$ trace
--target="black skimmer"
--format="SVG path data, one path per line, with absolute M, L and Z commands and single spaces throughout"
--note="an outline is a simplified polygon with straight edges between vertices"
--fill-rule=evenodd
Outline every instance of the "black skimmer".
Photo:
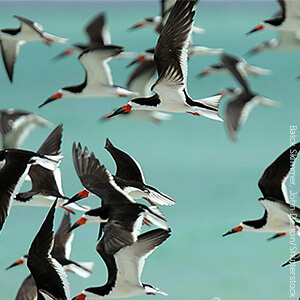
M 28 255 L 27 265 L 36 283 L 38 294 L 38 299 L 47 299 L 52 300 L 57 299 L 66 300 L 70 299 L 70 291 L 67 276 L 61 264 L 50 255 L 53 248 L 54 240 L 53 224 L 56 204 L 56 200 L 49 211 L 43 223 L 31 244 Z
M 64 87 L 50 97 L 43 103 L 39 107 L 39 108 L 55 100 L 58 100 L 62 98 L 91 98 L 124 97 L 137 95 L 137 93 L 128 90 L 122 87 L 114 85 L 110 68 L 108 64 L 110 58 L 122 52 L 122 47 L 113 45 L 105 46 L 100 46 L 96 45 L 86 49 L 80 54 L 78 58 L 85 70 L 85 80 L 80 84 L 72 86 Z
M 136 241 L 137 237 L 141 230 L 144 219 L 163 229 L 169 230 L 165 218 L 156 206 L 149 207 L 137 203 L 116 184 L 113 177 L 105 167 L 106 166 L 100 164 L 99 160 L 95 156 L 92 151 L 91 155 L 86 147 L 82 150 L 80 143 L 77 147 L 75 143 L 73 145 L 73 159 L 76 172 L 83 185 L 87 190 L 101 198 L 102 204 L 101 208 L 94 209 L 89 211 L 72 226 L 71 230 L 88 222 L 96 222 L 105 223 L 104 230 L 104 235 L 102 239 L 108 254 L 113 254 L 125 245 L 129 245 Z
M 140 95 L 138 96 L 147 97 L 151 95 L 151 87 L 156 79 L 156 66 L 154 60 L 154 49 L 148 49 L 143 53 L 137 56 L 137 58 L 131 62 L 128 66 L 135 64 L 137 64 L 137 66 L 130 75 L 127 80 L 127 84 L 126 85 L 129 90 L 137 92 Z M 149 111 L 135 110 L 127 114 L 123 116 L 125 116 L 137 119 L 148 119 L 156 123 L 160 123 L 165 120 L 169 120 L 171 117 L 171 115 L 157 111 Z M 213 49 L 205 47 L 193 45 L 189 44 L 188 53 L 189 57 L 193 56 L 204 55 L 218 55 L 222 53 L 224 49 Z M 104 119 L 108 119 L 112 113 L 109 113 L 102 118 Z
M 30 133 L 36 126 L 50 126 L 53 124 L 40 116 L 36 114 L 22 110 L 12 109 L 8 109 L 6 110 L 0 110 L 0 131 L 2 138 L 2 149 L 15 148 L 19 148 Z
M 292 264 L 300 260 L 300 253 L 297 254 L 289 259 L 286 263 L 282 264 L 282 267 L 284 267 L 290 264 Z
M 21 46 L 29 42 L 41 41 L 48 45 L 49 45 L 53 42 L 62 44 L 66 43 L 68 39 L 57 37 L 48 33 L 44 31 L 42 25 L 23 17 L 19 16 L 13 16 L 20 21 L 20 27 L 11 29 L 12 28 L 0 30 L 0 41 L 3 59 L 6 70 L 9 78 L 11 82 L 13 81 L 14 65 Z
M 225 119 L 225 123 L 228 134 L 232 141 L 237 141 L 237 133 L 242 125 L 245 123 L 251 111 L 256 105 L 269 106 L 279 106 L 280 104 L 279 102 L 269 99 L 263 96 L 253 92 L 249 90 L 236 88 L 237 89 L 226 89 L 221 92 L 223 96 L 227 95 L 231 97 L 226 107 Z
M 148 60 L 144 54 L 140 55 L 132 62 L 129 65 L 137 64 L 136 68 L 132 72 L 127 80 L 126 86 L 130 90 L 138 93 L 141 97 L 146 97 L 151 95 L 151 87 L 155 81 L 156 76 L 156 68 L 153 57 Z M 159 112 L 160 111 L 135 110 L 128 114 L 122 115 L 135 119 L 148 119 L 153 122 L 158 124 L 165 120 L 169 120 L 172 116 L 170 114 Z M 108 120 L 112 113 L 108 113 L 99 120 Z
M 148 49 L 143 53 L 138 56 L 135 60 L 131 62 L 128 66 L 137 65 L 128 78 L 126 85 L 129 90 L 136 92 L 140 95 L 138 96 L 146 97 L 151 95 L 151 87 L 156 79 L 156 68 L 154 60 L 154 49 Z M 171 117 L 171 115 L 157 111 L 149 111 L 135 110 L 128 114 L 124 115 L 124 116 L 136 119 L 148 119 L 153 122 L 158 124 L 165 120 L 169 120 Z M 101 120 L 108 120 L 111 113 L 107 113 Z
M 162 229 L 157 229 L 145 233 L 139 236 L 136 242 L 129 246 L 125 246 L 113 255 L 107 254 L 103 244 L 100 240 L 96 248 L 97 251 L 104 261 L 108 271 L 108 279 L 106 284 L 102 286 L 86 288 L 83 292 L 72 299 L 73 300 L 77 300 L 109 298 L 120 298 L 131 297 L 141 295 L 152 295 L 159 294 L 167 296 L 167 293 L 151 285 L 142 283 L 141 281 L 141 277 L 146 258 L 160 245 L 170 236 L 170 232 Z
M 260 203 L 264 206 L 265 212 L 262 218 L 256 220 L 246 221 L 243 222 L 226 233 L 223 236 L 243 231 L 268 233 L 267 232 L 279 233 L 277 232 L 290 234 L 293 227 L 295 233 L 299 234 L 300 227 L 300 223 L 294 219 L 300 217 L 300 209 L 295 206 L 291 206 L 288 201 L 287 189 L 285 183 L 295 160 L 300 149 L 300 143 L 291 146 L 284 152 L 265 170 L 258 183 L 258 185 L 264 197 L 259 199 Z
M 272 71 L 271 70 L 262 68 L 248 63 L 244 58 L 236 56 L 230 55 L 233 61 L 233 59 L 234 59 L 240 71 L 247 75 L 248 74 L 252 76 L 267 75 L 271 75 Z M 198 78 L 201 78 L 211 74 L 228 74 L 228 70 L 222 61 L 221 62 L 214 64 L 213 64 L 206 68 L 197 75 Z M 224 55 L 229 56 L 228 54 L 224 54 Z
M 266 50 L 278 52 L 289 52 L 300 51 L 300 32 L 298 31 L 294 32 L 284 31 L 278 31 L 277 34 L 277 38 L 272 39 L 261 43 L 257 45 L 248 51 L 245 55 L 245 56 L 249 57 L 262 52 Z
M 300 27 L 300 22 L 299 18 L 300 12 L 300 5 L 299 1 L 291 0 L 276 0 L 280 6 L 281 10 L 275 14 L 274 18 L 263 20 L 263 22 L 255 27 L 246 34 L 249 34 L 266 29 L 271 29 L 279 31 L 298 31 Z
M 161 11 L 159 16 L 151 17 L 147 17 L 141 20 L 135 24 L 131 26 L 128 30 L 133 30 L 135 29 L 148 27 L 153 29 L 156 33 L 160 34 L 174 5 L 176 1 L 174 0 L 160 0 Z M 196 33 L 202 33 L 206 31 L 204 29 L 199 27 L 193 26 L 193 32 Z
M 54 171 L 49 170 L 38 165 L 35 165 L 30 167 L 28 175 L 31 180 L 32 186 L 31 190 L 17 194 L 12 204 L 15 205 L 36 206 L 45 207 L 50 207 L 55 199 L 57 199 L 60 206 L 69 198 L 65 197 L 62 188 L 61 171 L 58 166 Z M 61 123 L 53 130 L 38 150 L 37 153 L 42 155 L 59 156 L 62 158 L 60 150 L 62 139 L 63 126 Z M 86 210 L 90 207 L 85 207 L 74 203 L 69 207 L 80 210 Z M 62 208 L 69 209 L 64 207 Z
M 85 33 L 88 38 L 89 42 L 84 44 L 82 43 L 78 43 L 74 44 L 69 48 L 68 48 L 54 58 L 57 59 L 73 54 L 74 52 L 78 55 L 84 50 L 88 48 L 93 45 L 97 45 L 102 46 L 111 44 L 111 39 L 110 34 L 106 20 L 106 16 L 104 12 L 101 12 L 94 17 L 84 28 Z
M 188 94 L 186 86 L 187 84 L 187 73 L 188 47 L 194 21 L 193 18 L 195 13 L 194 9 L 195 1 L 177 1 L 172 10 L 159 38 L 155 49 L 155 53 L 154 57 L 159 78 L 151 88 L 155 93 L 153 96 L 145 98 L 137 98 L 133 99 L 127 104 L 118 109 L 108 117 L 110 118 L 120 114 L 125 114 L 133 110 L 154 110 L 179 113 L 188 113 L 199 116 L 201 115 L 214 120 L 223 121 L 218 114 L 218 109 L 220 96 L 217 96 L 199 100 L 192 100 Z
M 68 48 L 61 53 L 54 57 L 55 60 L 71 55 L 75 53 L 78 56 L 83 50 L 87 49 L 92 46 L 105 46 L 111 45 L 111 36 L 109 31 L 109 27 L 106 21 L 106 15 L 103 11 L 94 17 L 84 28 L 85 33 L 88 38 L 88 43 L 77 43 Z M 113 57 L 114 59 L 119 58 L 127 58 L 132 56 L 132 53 L 128 52 L 123 52 Z
M 0 161 L 5 161 L 4 165 L 0 171 L 0 180 L 1 184 L 0 189 L 0 232 L 8 215 L 12 202 L 16 195 L 19 191 L 29 171 L 30 165 L 38 164 L 48 169 L 54 170 L 57 166 L 59 157 L 51 156 L 47 156 L 37 153 L 29 151 L 16 149 L 7 149 L 0 151 Z
M 241 66 L 239 60 L 232 56 L 227 54 L 222 54 L 222 62 L 227 69 L 231 72 L 235 79 L 239 82 L 243 89 L 236 89 L 232 90 L 233 95 L 226 108 L 226 116 L 225 121 L 226 127 L 230 137 L 233 141 L 237 141 L 237 132 L 241 126 L 246 121 L 251 110 L 258 104 L 266 106 L 277 106 L 280 104 L 277 102 L 250 91 L 249 85 L 247 81 L 247 76 L 245 70 Z M 226 93 L 231 92 L 229 88 Z
M 143 198 L 150 201 L 150 204 L 154 206 L 153 201 L 154 202 L 160 205 L 174 205 L 175 201 L 170 197 L 160 192 L 156 189 L 146 184 L 143 172 L 141 167 L 139 163 L 132 157 L 126 153 L 119 149 L 114 146 L 108 138 L 106 140 L 105 149 L 110 153 L 114 160 L 116 164 L 117 169 L 114 178 L 115 182 L 124 192 L 128 194 L 134 199 L 139 199 Z
M 94 263 L 92 262 L 77 262 L 70 259 L 70 256 L 72 248 L 72 244 L 74 236 L 74 232 L 70 232 L 71 225 L 70 214 L 65 212 L 60 225 L 55 234 L 54 239 L 54 243 L 53 248 L 50 255 L 54 258 L 64 267 L 65 271 L 73 273 L 81 277 L 86 278 L 90 277 L 93 271 Z M 28 259 L 28 253 L 19 259 L 8 267 L 5 269 L 7 270 L 13 267 L 26 264 Z
M 155 188 L 150 186 L 145 183 L 145 178 L 141 167 L 139 163 L 132 157 L 126 153 L 121 150 L 117 148 L 112 144 L 108 138 L 106 140 L 105 149 L 110 153 L 114 160 L 117 168 L 116 173 L 113 177 L 115 184 L 124 192 L 134 199 L 143 199 L 147 200 L 150 204 L 154 206 L 154 202 L 160 205 L 173 205 L 176 203 L 172 198 L 165 194 L 160 192 Z M 85 193 L 80 192 L 71 198 L 66 204 L 72 203 L 87 197 L 88 195 Z

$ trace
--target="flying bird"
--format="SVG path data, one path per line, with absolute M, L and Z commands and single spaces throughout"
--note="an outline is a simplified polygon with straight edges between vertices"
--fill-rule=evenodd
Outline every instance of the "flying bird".
M 256 220 L 244 221 L 223 235 L 224 236 L 243 231 L 256 232 L 260 232 L 264 233 L 268 232 L 275 233 L 283 233 L 290 234 L 293 228 L 295 229 L 295 233 L 299 234 L 300 227 L 300 223 L 295 220 L 295 218 L 300 218 L 300 209 L 296 207 L 293 207 L 289 204 L 287 192 L 286 181 L 289 175 L 292 166 L 300 149 L 300 143 L 291 146 L 285 151 L 265 170 L 258 183 L 259 188 L 264 196 L 258 199 L 265 209 L 263 217 Z
M 32 242 L 28 254 L 27 265 L 36 283 L 38 294 L 38 299 L 47 299 L 52 300 L 56 299 L 67 300 L 71 299 L 69 285 L 66 274 L 61 264 L 50 255 L 53 248 L 54 240 L 53 224 L 56 205 L 56 200 L 51 207 L 44 221 Z
M 0 131 L 2 139 L 2 149 L 15 148 L 20 148 L 23 143 L 29 135 L 33 129 L 34 129 L 38 126 L 44 127 L 47 126 L 52 126 L 53 124 L 37 114 L 22 110 L 16 109 L 9 109 L 5 110 L 0 110 Z
M 55 156 L 47 156 L 37 153 L 29 151 L 17 149 L 7 149 L 0 151 L 0 161 L 5 161 L 4 165 L 0 171 L 0 183 L 1 181 L 0 190 L 0 232 L 9 213 L 12 202 L 16 195 L 19 191 L 29 171 L 30 165 L 38 164 L 48 169 L 54 170 L 57 166 L 58 162 L 60 158 Z
M 93 152 L 90 155 L 86 147 L 83 151 L 80 143 L 77 147 L 75 143 L 73 145 L 73 159 L 76 172 L 83 185 L 87 190 L 101 198 L 102 205 L 98 208 L 86 212 L 83 217 L 78 220 L 71 228 L 71 230 L 88 222 L 93 222 L 104 223 L 98 236 L 100 237 L 102 229 L 104 233 L 102 240 L 105 245 L 106 253 L 113 254 L 126 245 L 132 244 L 136 239 L 141 230 L 144 219 L 163 229 L 169 230 L 165 218 L 156 206 L 147 207 L 147 206 L 137 203 L 119 187 L 115 182 L 113 177 L 105 167 L 96 158 Z
M 77 85 L 64 87 L 59 90 L 40 105 L 39 108 L 49 103 L 62 98 L 96 98 L 119 97 L 126 97 L 138 94 L 122 87 L 114 85 L 110 68 L 108 62 L 112 57 L 122 52 L 122 47 L 113 45 L 105 46 L 92 46 L 82 51 L 78 58 L 85 70 L 85 78 L 83 82 Z
M 42 42 L 49 46 L 52 43 L 58 43 L 62 44 L 67 43 L 68 39 L 58 37 L 48 33 L 44 31 L 42 25 L 23 17 L 14 15 L 20 22 L 20 27 L 16 28 L 0 29 L 0 42 L 3 60 L 10 82 L 13 82 L 14 66 L 21 46 L 29 42 L 41 41 Z
M 231 73 L 236 80 L 242 87 L 242 89 L 227 89 L 225 94 L 231 94 L 232 96 L 229 102 L 226 107 L 226 111 L 225 124 L 229 135 L 232 140 L 235 141 L 237 140 L 237 132 L 247 119 L 249 114 L 253 108 L 257 105 L 270 106 L 278 106 L 279 103 L 256 93 L 250 90 L 249 84 L 247 80 L 247 76 L 245 70 L 240 66 L 241 62 L 233 56 L 227 54 L 223 54 L 221 59 L 224 65 Z
M 106 284 L 102 286 L 86 288 L 82 293 L 73 298 L 73 300 L 77 300 L 109 298 L 118 298 L 131 297 L 141 295 L 152 295 L 159 294 L 167 296 L 167 293 L 151 285 L 142 283 L 141 281 L 141 277 L 146 258 L 160 245 L 170 236 L 170 231 L 160 229 L 156 229 L 139 235 L 137 241 L 132 244 L 121 249 L 113 255 L 106 253 L 103 243 L 100 241 L 97 245 L 96 250 L 105 262 L 108 272 L 108 279 Z
M 64 267 L 65 271 L 73 273 L 83 278 L 87 278 L 91 276 L 93 271 L 94 263 L 92 262 L 77 262 L 71 259 L 70 258 L 72 248 L 72 244 L 74 237 L 74 232 L 70 232 L 71 224 L 70 213 L 66 212 L 64 213 L 61 223 L 54 236 L 54 244 L 51 252 L 51 256 L 55 259 Z M 13 267 L 26 264 L 28 260 L 28 253 L 19 259 L 15 262 L 6 268 L 6 270 L 13 268 Z
M 110 118 L 120 114 L 125 114 L 135 110 L 150 110 L 180 113 L 188 113 L 199 116 L 201 115 L 214 120 L 223 121 L 218 114 L 218 109 L 220 96 L 211 97 L 199 100 L 194 100 L 188 95 L 187 86 L 187 73 L 188 47 L 192 30 L 194 14 L 195 14 L 194 7 L 196 1 L 177 1 L 172 10 L 158 40 L 155 50 L 154 59 L 159 77 L 152 87 L 152 89 L 155 93 L 152 97 L 134 98 L 128 103 L 109 115 Z
M 289 31 L 294 32 L 299 30 L 300 26 L 300 22 L 299 18 L 300 12 L 300 2 L 297 0 L 276 0 L 280 6 L 280 11 L 275 14 L 273 18 L 263 20 L 263 22 L 255 27 L 246 34 L 249 34 L 266 29 L 270 29 L 278 31 Z

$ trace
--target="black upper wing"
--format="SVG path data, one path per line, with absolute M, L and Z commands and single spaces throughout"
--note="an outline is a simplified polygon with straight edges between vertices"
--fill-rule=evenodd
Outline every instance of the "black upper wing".
M 56 204 L 57 199 L 53 204 L 48 213 L 40 229 L 36 235 L 30 247 L 28 255 L 28 259 L 27 264 L 30 271 L 36 282 L 38 290 L 43 290 L 59 299 L 63 300 L 67 299 L 66 291 L 65 290 L 66 284 L 66 280 L 62 278 L 66 274 L 62 275 L 60 274 L 64 272 L 62 267 L 50 255 L 53 245 L 54 234 L 53 229 L 53 224 Z
M 37 152 L 38 153 L 45 155 L 58 155 L 59 153 L 62 141 L 62 137 L 63 127 L 62 129 L 63 124 L 60 124 L 54 129 L 40 147 Z
M 281 202 L 285 202 L 289 201 L 285 197 L 283 190 L 285 188 L 284 184 L 290 172 L 292 166 L 295 160 L 300 149 L 300 143 L 291 146 L 284 152 L 265 170 L 258 183 L 258 185 L 264 197 L 265 198 L 269 198 L 281 201 Z
M 85 28 L 85 30 L 89 38 L 91 44 L 96 43 L 101 45 L 105 45 L 104 39 L 103 37 L 106 25 L 105 14 L 102 12 L 92 19 L 92 20 Z
M 193 23 L 193 19 L 195 12 L 193 11 L 196 1 L 191 0 L 189 1 L 182 1 L 178 0 L 173 7 L 165 25 L 164 26 L 157 43 L 154 56 L 158 74 L 160 76 L 163 71 L 167 67 L 170 60 L 174 60 L 180 64 L 187 65 L 187 49 L 192 28 Z M 182 69 L 181 71 L 185 73 Z
M 116 173 L 115 177 L 116 176 L 123 179 L 136 181 L 144 183 L 144 177 L 141 169 L 139 165 L 131 156 L 117 148 L 113 146 L 113 145 L 108 138 L 106 140 L 105 149 L 109 151 L 115 162 L 117 167 Z
M 77 148 L 75 142 L 73 145 L 73 158 L 74 166 L 78 176 L 82 183 L 85 188 L 98 196 L 102 199 L 104 205 L 110 206 L 115 205 L 126 202 L 126 203 L 130 202 L 129 197 L 116 185 L 112 176 L 103 164 L 102 166 L 99 161 L 95 156 L 93 152 L 89 153 L 88 149 L 85 147 L 83 152 L 80 143 L 79 143 Z

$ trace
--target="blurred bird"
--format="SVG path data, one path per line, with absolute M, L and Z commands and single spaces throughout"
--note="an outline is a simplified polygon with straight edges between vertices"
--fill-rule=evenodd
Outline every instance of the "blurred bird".
M 111 45 L 111 37 L 108 25 L 106 19 L 106 13 L 102 12 L 98 14 L 85 26 L 84 31 L 89 41 L 86 43 L 79 43 L 73 44 L 68 48 L 53 58 L 57 60 L 70 55 L 75 54 L 78 56 L 83 50 L 87 49 L 92 46 L 106 46 Z M 129 58 L 132 57 L 133 53 L 129 52 L 122 52 L 113 57 L 113 59 L 125 58 Z
M 23 143 L 26 139 L 32 130 L 38 126 L 44 127 L 45 126 L 52 126 L 53 124 L 40 116 L 39 115 L 22 110 L 12 109 L 5 110 L 0 110 L 0 131 L 2 138 L 2 149 L 15 148 L 20 148 Z
M 41 41 L 49 46 L 52 42 L 62 44 L 67 43 L 68 39 L 57 37 L 44 31 L 42 25 L 23 17 L 14 15 L 20 22 L 20 27 L 18 28 L 0 29 L 0 41 L 3 61 L 9 78 L 12 83 L 13 80 L 14 66 L 21 46 L 29 42 Z
M 264 20 L 263 22 L 255 27 L 246 34 L 248 34 L 265 29 L 270 29 L 278 31 L 298 31 L 300 27 L 300 22 L 299 18 L 300 14 L 300 2 L 297 0 L 276 0 L 280 6 L 280 10 L 275 14 L 273 18 Z
M 245 55 L 245 56 L 249 57 L 267 50 L 278 52 L 289 52 L 300 51 L 300 31 L 293 32 L 287 31 L 278 31 L 277 34 L 277 38 L 272 39 L 268 41 L 262 42 L 261 44 L 257 45 L 248 51 Z
M 232 59 L 233 60 L 234 60 L 238 67 L 240 72 L 241 72 L 247 76 L 247 74 L 252 75 L 250 76 L 267 75 L 271 75 L 272 71 L 267 69 L 261 68 L 248 63 L 246 60 L 241 57 L 230 55 Z M 206 68 L 197 75 L 198 78 L 201 78 L 211 74 L 228 74 L 228 70 L 222 61 L 216 64 L 213 64 Z M 224 55 L 229 56 L 229 53 Z
M 160 0 L 161 11 L 159 16 L 151 17 L 147 17 L 143 19 L 137 23 L 131 26 L 128 30 L 133 30 L 138 28 L 149 27 L 153 29 L 156 33 L 160 34 L 163 28 L 176 1 L 177 0 Z M 196 33 L 202 33 L 206 31 L 204 29 L 199 27 L 193 26 L 193 32 Z
M 278 106 L 279 103 L 251 91 L 247 80 L 247 76 L 245 71 L 240 65 L 240 61 L 234 57 L 227 54 L 223 54 L 221 60 L 222 58 L 222 64 L 227 68 L 242 87 L 242 89 L 227 89 L 222 92 L 222 96 L 228 94 L 232 96 L 229 102 L 226 107 L 226 111 L 225 124 L 229 135 L 232 140 L 235 141 L 238 139 L 236 134 L 240 127 L 244 124 L 247 119 L 249 114 L 253 108 L 257 105 L 270 106 Z

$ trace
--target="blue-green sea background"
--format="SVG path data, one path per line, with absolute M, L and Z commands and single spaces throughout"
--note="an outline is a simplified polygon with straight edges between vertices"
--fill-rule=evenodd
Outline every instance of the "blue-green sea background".
M 104 114 L 126 103 L 125 98 L 91 99 L 65 99 L 38 109 L 38 105 L 63 86 L 81 83 L 84 77 L 83 68 L 74 56 L 55 63 L 51 59 L 66 47 L 62 45 L 45 46 L 41 43 L 31 43 L 22 47 L 15 66 L 14 83 L 10 84 L 2 65 L 0 69 L 0 108 L 20 108 L 38 113 L 55 124 L 64 123 L 64 130 L 62 150 L 65 157 L 61 165 L 64 193 L 69 196 L 83 189 L 72 164 L 71 148 L 73 141 L 79 141 L 90 149 L 111 172 L 115 171 L 113 160 L 103 148 L 107 137 L 118 147 L 131 154 L 142 166 L 147 182 L 173 197 L 178 202 L 175 206 L 162 208 L 172 230 L 172 237 L 154 252 L 147 260 L 142 277 L 143 282 L 153 284 L 169 293 L 169 300 L 189 299 L 208 300 L 217 297 L 223 300 L 278 300 L 290 298 L 290 269 L 280 267 L 290 256 L 290 238 L 286 237 L 270 242 L 265 241 L 269 234 L 242 233 L 222 238 L 222 234 L 239 224 L 242 220 L 261 218 L 264 210 L 257 200 L 261 195 L 257 183 L 265 168 L 290 145 L 290 126 L 299 126 L 300 82 L 295 79 L 300 73 L 300 53 L 287 53 L 265 52 L 250 59 L 251 63 L 273 70 L 273 75 L 249 79 L 252 89 L 270 98 L 281 102 L 281 108 L 256 107 L 239 134 L 239 143 L 231 143 L 222 123 L 189 115 L 179 114 L 158 126 L 148 121 L 120 118 L 104 123 L 98 121 Z M 131 32 L 125 30 L 143 17 L 158 15 L 160 3 L 154 1 L 79 1 L 75 2 L 53 1 L 18 1 L 0 2 L 0 28 L 18 27 L 18 22 L 12 15 L 20 15 L 41 23 L 48 32 L 70 39 L 70 43 L 87 41 L 82 28 L 93 16 L 102 11 L 106 11 L 113 43 L 124 46 L 125 50 L 139 52 L 155 45 L 157 36 L 150 28 Z M 275 36 L 275 31 L 266 31 L 248 36 L 244 34 L 279 8 L 276 1 L 202 1 L 197 4 L 196 25 L 206 28 L 206 34 L 194 35 L 194 43 L 211 47 L 221 47 L 233 54 L 242 55 L 257 43 Z M 0 300 L 13 300 L 21 283 L 29 271 L 25 266 L 5 271 L 5 267 L 26 253 L 47 212 L 48 208 L 12 207 L 9 217 L 0 235 Z M 94 275 L 86 280 L 72 274 L 68 276 L 73 297 L 89 286 L 98 286 L 106 283 L 107 273 L 104 263 L 95 251 L 98 224 L 90 224 L 76 230 L 71 257 L 78 261 L 95 261 Z M 218 61 L 218 57 L 192 57 L 189 63 L 188 93 L 195 99 L 212 95 L 225 87 L 237 85 L 230 75 L 212 75 L 199 81 L 195 75 L 210 64 Z M 130 60 L 118 60 L 110 63 L 115 84 L 124 85 L 130 70 L 125 67 Z M 36 150 L 50 132 L 50 128 L 37 128 L 24 143 L 24 149 Z M 296 293 L 300 293 L 300 272 L 296 269 Z M 55 223 L 57 229 L 64 212 L 58 208 Z M 296 184 L 300 183 L 300 162 L 296 164 Z M 99 199 L 93 198 L 84 202 L 93 206 L 99 205 Z M 81 215 L 79 211 L 71 220 L 76 221 Z M 224 101 L 221 105 L 221 115 L 224 110 Z M 295 186 L 292 191 L 300 192 Z

